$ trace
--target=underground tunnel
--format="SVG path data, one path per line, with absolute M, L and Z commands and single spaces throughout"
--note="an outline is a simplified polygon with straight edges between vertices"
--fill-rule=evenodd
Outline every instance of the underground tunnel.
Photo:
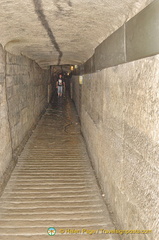
M 0 47 L 0 240 L 44 240 L 52 237 L 58 240 L 85 240 L 89 239 L 112 240 L 159 240 L 159 164 L 159 32 L 159 0 L 85 0 L 30 0 L 24 1 L 0 0 L 0 20 L 1 24 Z

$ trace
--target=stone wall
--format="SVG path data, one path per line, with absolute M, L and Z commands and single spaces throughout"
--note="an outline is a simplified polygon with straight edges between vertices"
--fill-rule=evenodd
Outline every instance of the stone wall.
M 95 72 L 102 69 L 114 66 L 132 61 L 159 54 L 159 43 L 158 45 L 159 31 L 158 25 L 159 19 L 159 13 L 158 15 L 159 7 L 159 0 L 154 0 L 153 2 L 132 18 L 128 21 L 124 23 L 121 27 L 114 32 L 108 37 L 100 44 L 96 48 L 92 57 L 89 58 L 83 65 L 84 73 L 86 74 Z
M 4 185 L 4 181 L 6 181 L 6 176 L 4 176 L 5 171 L 8 167 L 10 160 L 11 162 L 12 156 L 12 149 L 11 142 L 10 129 L 8 115 L 8 109 L 6 96 L 6 92 L 5 73 L 5 52 L 4 52 L 2 47 L 0 45 L 0 181 L 0 193 L 3 185 Z M 3 175 L 3 180 L 2 178 Z
M 159 56 L 157 56 L 147 58 L 113 67 L 101 70 L 95 73 L 84 75 L 84 79 L 82 87 L 81 124 L 83 134 L 100 184 L 105 195 L 105 199 L 114 215 L 114 218 L 121 229 L 146 229 L 153 230 L 153 233 L 145 236 L 140 234 L 125 236 L 121 239 L 130 239 L 137 240 L 150 239 L 156 240 L 158 228 L 157 209 L 159 209 L 159 203 L 157 195 L 158 191 L 159 173 L 158 167 L 159 145 L 159 124 L 158 117 L 159 95 Z
M 78 100 L 78 86 L 77 76 L 74 80 L 73 98 L 76 106 L 81 112 L 81 125 L 83 134 L 86 141 L 89 153 L 101 187 L 105 195 L 105 200 L 109 206 L 115 220 L 119 229 L 147 229 L 154 232 L 146 235 L 142 234 L 122 236 L 122 240 L 155 240 L 159 238 L 159 227 L 158 212 L 159 206 L 158 195 L 159 171 L 158 167 L 159 145 L 159 123 L 158 119 L 159 115 L 159 56 L 158 37 L 159 33 L 158 28 L 158 16 L 159 2 L 154 0 L 151 4 L 127 22 L 120 28 L 101 43 L 95 50 L 94 55 L 83 64 L 81 73 L 84 79 L 82 87 L 82 102 Z
M 71 88 L 72 96 L 71 96 L 75 104 L 77 111 L 77 112 L 80 117 L 81 111 L 81 107 L 80 109 L 81 103 L 81 85 L 79 83 L 79 76 L 73 76 L 71 82 Z
M 10 173 L 16 162 L 17 156 L 22 149 L 30 134 L 32 130 L 36 124 L 40 116 L 44 110 L 47 104 L 48 84 L 49 76 L 49 72 L 40 68 L 35 62 L 25 57 L 12 55 L 3 51 L 2 46 L 0 49 L 0 94 L 1 104 L 0 108 L 1 116 L 1 122 L 0 143 L 2 151 L 0 161 L 0 174 L 1 186 L 0 190 L 2 190 L 2 185 L 4 186 Z

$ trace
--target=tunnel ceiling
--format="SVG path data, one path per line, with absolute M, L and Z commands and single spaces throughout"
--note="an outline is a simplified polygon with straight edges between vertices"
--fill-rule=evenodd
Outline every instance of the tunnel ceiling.
M 95 48 L 107 37 L 129 19 L 154 0 L 25 0 L 0 0 L 0 4 L 1 14 L 0 13 L 1 31 L 0 42 L 5 48 L 9 52 L 17 55 L 22 54 L 36 61 L 42 68 L 46 68 L 50 65 L 65 64 L 79 64 L 84 62 L 92 55 Z

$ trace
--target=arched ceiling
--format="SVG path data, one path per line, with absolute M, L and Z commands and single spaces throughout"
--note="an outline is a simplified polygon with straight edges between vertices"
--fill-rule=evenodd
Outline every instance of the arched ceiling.
M 108 36 L 122 25 L 126 21 L 136 14 L 154 0 L 24 0 L 0 0 L 0 7 L 1 11 L 0 16 L 1 27 L 0 42 L 8 52 L 15 54 L 22 54 L 36 61 L 42 68 L 46 68 L 50 65 L 63 64 L 79 64 L 84 62 L 92 55 L 95 48 Z

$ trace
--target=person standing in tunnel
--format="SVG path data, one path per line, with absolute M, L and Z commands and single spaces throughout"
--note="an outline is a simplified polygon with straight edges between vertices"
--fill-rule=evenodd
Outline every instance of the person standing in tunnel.
M 63 86 L 65 89 L 65 82 L 64 82 L 61 74 L 60 74 L 57 80 L 56 85 L 57 90 L 58 94 L 58 97 L 61 97 L 63 93 Z

